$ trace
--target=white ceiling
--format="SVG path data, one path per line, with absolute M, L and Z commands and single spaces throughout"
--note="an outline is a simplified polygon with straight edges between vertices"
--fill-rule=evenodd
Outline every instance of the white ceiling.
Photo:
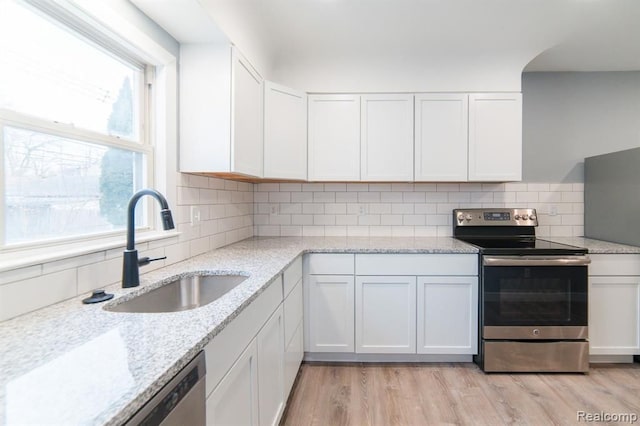
M 496 81 L 488 81 L 484 76 L 510 75 L 510 86 L 519 85 L 520 72 L 525 71 L 617 71 L 640 70 L 640 0 L 131 0 L 157 21 L 180 42 L 194 42 L 195 21 L 153 16 L 160 4 L 196 4 L 258 67 L 309 89 L 335 89 L 358 88 L 359 73 L 365 68 L 371 72 L 364 77 L 376 81 L 376 87 L 401 90 L 405 87 L 380 84 L 395 76 L 412 82 L 407 87 L 433 90 L 426 82 L 439 80 L 443 89 L 456 89 L 458 79 L 475 80 L 466 90 L 482 90 L 497 86 Z M 332 86 L 326 80 L 345 80 Z M 411 67 L 413 74 L 406 72 Z
M 527 66 L 527 70 L 546 71 L 569 70 L 581 71 L 640 70 L 640 1 L 636 0 L 201 0 L 213 18 L 224 28 L 229 23 L 243 23 L 275 63 L 305 62 L 313 58 L 344 58 L 373 55 L 420 55 L 436 59 L 452 55 L 491 56 L 518 52 L 542 53 Z

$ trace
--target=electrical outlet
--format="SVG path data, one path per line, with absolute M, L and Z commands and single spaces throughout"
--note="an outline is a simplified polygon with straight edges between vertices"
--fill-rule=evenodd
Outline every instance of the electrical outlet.
M 191 226 L 195 226 L 200 224 L 201 220 L 201 215 L 200 208 L 197 206 L 191 206 L 190 211 L 190 216 Z
M 556 216 L 558 213 L 558 206 L 556 205 L 549 205 L 549 216 Z
M 273 215 L 278 215 L 279 213 L 279 206 L 276 204 L 270 206 L 270 214 Z
M 359 207 L 358 211 L 359 215 L 364 215 L 368 214 L 368 206 L 365 204 L 360 204 Z

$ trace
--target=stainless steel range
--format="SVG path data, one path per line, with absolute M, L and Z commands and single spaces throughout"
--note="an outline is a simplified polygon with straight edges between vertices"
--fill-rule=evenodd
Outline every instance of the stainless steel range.
M 586 249 L 552 242 L 536 238 L 537 215 L 535 209 L 494 208 L 490 209 L 457 209 L 453 211 L 453 236 L 480 248 L 479 340 L 479 354 L 473 359 L 485 372 L 586 372 L 588 368 L 588 266 L 590 262 Z

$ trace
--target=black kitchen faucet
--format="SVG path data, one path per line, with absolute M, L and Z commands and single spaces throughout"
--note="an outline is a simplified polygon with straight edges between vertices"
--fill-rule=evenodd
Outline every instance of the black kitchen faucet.
M 138 200 L 145 195 L 149 195 L 155 198 L 161 204 L 161 217 L 164 230 L 174 229 L 174 225 L 171 212 L 166 199 L 160 192 L 152 189 L 142 189 L 134 194 L 129 201 L 127 213 L 127 244 L 123 259 L 123 267 L 122 288 L 129 288 L 139 286 L 139 266 L 143 266 L 148 264 L 153 261 L 166 259 L 166 256 L 152 259 L 145 257 L 138 259 L 138 253 L 135 247 L 135 208 Z

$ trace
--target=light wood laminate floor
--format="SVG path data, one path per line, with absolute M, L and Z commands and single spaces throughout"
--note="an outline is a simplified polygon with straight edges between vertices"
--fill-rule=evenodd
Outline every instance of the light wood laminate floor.
M 623 424 L 629 423 L 586 422 L 586 417 L 578 419 L 579 410 L 592 415 L 624 413 L 634 414 L 639 418 L 635 423 L 640 425 L 640 364 L 592 365 L 589 374 L 485 374 L 473 363 L 387 364 L 312 364 L 304 363 L 280 424 L 293 426 L 312 425 L 322 426 L 355 425 L 495 425 L 513 424 L 520 425 Z

